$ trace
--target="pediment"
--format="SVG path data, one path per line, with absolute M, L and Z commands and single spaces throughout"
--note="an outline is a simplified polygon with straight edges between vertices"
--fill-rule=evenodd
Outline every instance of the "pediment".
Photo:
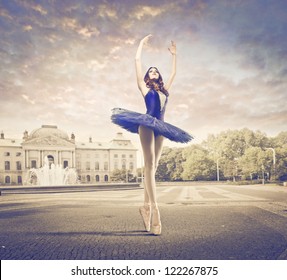
M 27 145 L 32 146 L 54 146 L 67 147 L 71 147 L 71 148 L 75 147 L 75 144 L 70 142 L 70 141 L 54 136 L 49 136 L 41 137 L 29 139 L 24 142 L 23 141 L 23 146 Z

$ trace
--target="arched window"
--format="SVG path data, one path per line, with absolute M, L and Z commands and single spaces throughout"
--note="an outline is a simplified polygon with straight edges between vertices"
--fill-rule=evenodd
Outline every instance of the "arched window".
M 10 161 L 5 161 L 5 170 L 10 170 Z
M 122 162 L 122 169 L 126 169 L 126 161 L 124 159 Z
M 31 168 L 37 168 L 37 161 L 35 160 L 31 160 Z
M 130 162 L 129 165 L 129 169 L 132 170 L 134 169 L 134 165 L 133 162 Z
M 5 179 L 5 184 L 10 184 L 11 180 L 10 181 L 10 176 L 6 176 Z
M 18 184 L 22 184 L 22 176 L 18 176 Z
M 104 177 L 104 181 L 107 182 L 108 182 L 108 175 L 105 175 Z
M 96 175 L 95 179 L 96 177 L 96 182 L 99 182 L 100 181 L 100 177 L 101 176 L 97 175 Z
M 52 155 L 48 155 L 47 158 L 48 158 L 49 166 L 52 166 L 50 165 L 54 163 L 54 157 Z
M 18 171 L 22 169 L 21 166 L 21 161 L 17 161 L 16 164 L 16 170 L 18 170 Z

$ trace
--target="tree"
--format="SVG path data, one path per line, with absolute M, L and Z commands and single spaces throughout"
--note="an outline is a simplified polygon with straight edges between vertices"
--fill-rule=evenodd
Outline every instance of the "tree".
M 112 173 L 111 177 L 111 181 L 118 182 L 127 182 L 127 179 L 129 183 L 130 182 L 135 180 L 134 176 L 128 171 L 130 170 L 122 169 L 115 169 Z
M 157 169 L 156 175 L 156 179 L 159 181 L 175 181 L 182 180 L 181 176 L 183 169 L 182 164 L 183 160 L 182 153 L 182 148 L 173 148 L 164 147 L 159 163 Z
M 266 171 L 270 173 L 272 166 L 272 158 L 270 159 L 269 155 L 263 150 L 259 147 L 251 147 L 246 150 L 244 155 L 238 160 L 238 163 L 240 167 L 245 178 L 246 178 L 250 177 L 251 181 L 254 177 L 253 176 L 254 173 L 257 177 L 263 177 L 262 172 L 264 173 Z
M 272 141 L 272 145 L 276 152 L 276 177 L 283 181 L 287 181 L 287 132 L 280 132 L 276 137 L 272 138 L 271 143 Z
M 193 145 L 188 148 L 185 149 L 183 153 L 183 159 L 184 157 L 185 161 L 183 164 L 183 169 L 182 178 L 185 180 L 215 180 L 216 176 L 216 165 L 212 159 L 208 156 L 208 151 L 199 145 Z

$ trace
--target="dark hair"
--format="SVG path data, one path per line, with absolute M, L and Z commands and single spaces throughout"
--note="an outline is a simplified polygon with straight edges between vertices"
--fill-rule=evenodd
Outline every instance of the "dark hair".
M 150 67 L 147 71 L 144 77 L 144 81 L 146 84 L 147 88 L 150 88 L 155 90 L 158 91 L 158 90 L 165 94 L 167 96 L 169 95 L 168 91 L 164 88 L 164 85 L 163 80 L 161 75 L 156 67 Z M 159 78 L 157 79 L 150 79 L 149 76 L 149 72 L 152 68 L 156 69 L 159 75 Z

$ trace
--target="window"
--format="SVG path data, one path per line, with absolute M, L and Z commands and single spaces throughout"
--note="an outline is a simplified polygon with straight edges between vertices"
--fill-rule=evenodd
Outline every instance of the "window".
M 18 184 L 22 184 L 22 177 L 20 176 L 18 176 Z
M 118 169 L 118 162 L 114 162 L 114 169 Z
M 10 161 L 5 161 L 5 170 L 10 170 Z
M 5 184 L 10 184 L 11 180 L 10 181 L 10 176 L 6 176 L 5 179 Z
M 104 170 L 107 171 L 108 169 L 108 162 L 105 162 L 104 165 Z
M 52 166 L 50 165 L 54 163 L 54 157 L 52 155 L 48 155 L 47 158 L 48 158 L 49 166 Z
M 21 163 L 22 162 L 18 161 L 16 163 L 16 170 L 21 170 Z
M 124 154 L 122 154 L 122 158 L 126 158 L 126 155 Z
M 63 164 L 63 168 L 67 168 L 68 166 L 68 161 L 66 160 L 64 160 Z
M 87 175 L 87 182 L 90 182 L 90 175 Z
M 31 163 L 31 168 L 37 168 L 37 165 L 36 160 L 32 160 Z
M 126 169 L 126 162 L 124 160 L 122 163 L 122 169 Z
M 21 156 L 21 152 L 17 152 L 16 155 L 17 157 Z
M 4 152 L 4 156 L 10 156 L 10 152 Z
M 99 175 L 96 175 L 95 179 L 96 177 L 96 182 L 99 182 L 100 180 L 100 179 Z
M 90 170 L 90 162 L 86 162 L 86 170 Z
M 77 161 L 76 166 L 79 171 L 81 168 L 81 162 L 79 161 Z
M 133 170 L 134 169 L 134 165 L 133 162 L 130 162 L 129 165 L 129 170 Z
M 99 170 L 99 162 L 95 162 L 95 170 Z
M 133 155 L 131 154 L 128 156 L 131 158 L 133 158 Z
M 104 181 L 107 182 L 108 180 L 108 175 L 105 175 L 104 177 Z
M 114 158 L 118 158 L 118 154 L 114 154 Z

